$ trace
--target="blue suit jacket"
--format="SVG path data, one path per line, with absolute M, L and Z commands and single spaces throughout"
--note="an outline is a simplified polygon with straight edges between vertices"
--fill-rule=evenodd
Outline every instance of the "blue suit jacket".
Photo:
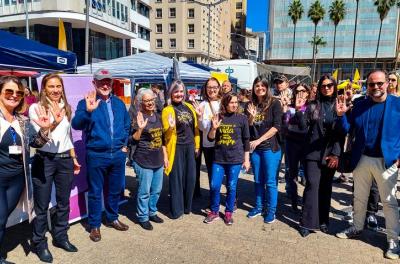
M 386 167 L 389 167 L 395 163 L 400 157 L 400 98 L 390 95 L 387 96 L 385 110 L 383 118 L 381 147 Z M 354 137 L 352 145 L 352 149 L 351 166 L 353 170 L 356 167 L 364 151 L 365 144 L 365 140 L 367 136 L 367 127 L 369 115 L 369 110 L 373 103 L 371 99 L 367 98 L 356 103 L 349 117 L 343 116 L 339 119 L 339 126 L 345 133 L 352 131 Z

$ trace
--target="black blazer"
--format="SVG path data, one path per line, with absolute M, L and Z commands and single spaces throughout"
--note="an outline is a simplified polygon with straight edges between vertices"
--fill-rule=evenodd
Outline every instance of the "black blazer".
M 316 120 L 311 117 L 316 109 L 320 111 L 319 117 L 324 115 L 324 111 L 319 101 L 313 101 L 309 103 L 309 104 L 305 113 L 299 115 L 299 128 L 307 129 L 307 133 L 305 139 L 305 148 L 304 153 L 306 161 L 307 160 L 321 161 L 322 164 L 326 164 L 325 158 L 330 155 L 333 155 L 339 157 L 341 153 L 341 139 L 344 135 L 340 133 L 337 127 L 336 122 L 333 122 L 332 126 L 324 128 L 322 117 Z M 335 112 L 334 112 L 334 116 L 335 120 L 338 118 Z M 336 109 L 332 109 L 333 112 Z

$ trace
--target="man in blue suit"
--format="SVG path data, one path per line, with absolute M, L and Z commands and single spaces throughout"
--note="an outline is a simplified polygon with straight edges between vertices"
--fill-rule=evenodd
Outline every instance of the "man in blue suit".
M 367 92 L 368 96 L 364 99 L 359 101 L 354 107 L 348 119 L 345 114 L 348 108 L 341 98 L 338 99 L 336 112 L 340 117 L 338 126 L 346 133 L 352 131 L 354 138 L 352 145 L 352 151 L 351 164 L 354 169 L 353 173 L 354 183 L 354 218 L 353 225 L 341 232 L 335 235 L 340 238 L 353 238 L 359 236 L 364 227 L 368 198 L 373 178 L 376 180 L 380 196 L 382 202 L 386 225 L 388 248 L 385 253 L 385 257 L 391 259 L 395 259 L 399 258 L 399 246 L 398 235 L 400 230 L 398 204 L 395 196 L 398 173 L 398 168 L 400 165 L 400 98 L 395 97 L 387 93 L 388 81 L 387 73 L 380 70 L 375 70 L 367 75 Z M 390 172 L 387 168 L 394 166 Z
M 77 130 L 82 130 L 84 135 L 86 146 L 87 177 L 89 190 L 88 191 L 88 221 L 90 228 L 90 233 L 89 237 L 92 241 L 97 242 L 101 240 L 101 235 L 100 231 L 102 210 L 102 196 L 104 189 L 104 203 L 106 215 L 106 225 L 120 231 L 126 231 L 130 227 L 118 220 L 118 213 L 120 197 L 124 187 L 125 181 L 125 166 L 128 140 L 130 125 L 130 119 L 124 103 L 118 97 L 111 95 L 112 85 L 112 77 L 109 71 L 105 69 L 100 69 L 94 73 L 94 78 L 93 83 L 95 90 L 88 93 L 83 100 L 79 101 L 72 123 L 72 127 Z

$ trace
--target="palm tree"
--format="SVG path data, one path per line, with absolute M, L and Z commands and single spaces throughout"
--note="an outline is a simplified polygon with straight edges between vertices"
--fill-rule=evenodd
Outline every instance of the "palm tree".
M 295 39 L 296 37 L 296 27 L 298 20 L 300 20 L 301 19 L 304 12 L 304 9 L 302 4 L 300 0 L 292 0 L 294 1 L 290 4 L 288 14 L 291 18 L 294 25 L 293 37 L 292 58 L 292 67 L 294 63 Z
M 316 0 L 311 6 L 308 12 L 308 17 L 314 24 L 314 35 L 313 40 L 316 40 L 316 32 L 318 23 L 323 19 L 325 14 L 325 10 L 321 4 L 319 0 Z M 313 42 L 313 62 L 315 58 L 315 42 Z M 313 77 L 315 74 L 315 69 L 316 63 L 313 70 L 314 72 Z
M 331 20 L 334 24 L 335 29 L 334 30 L 333 52 L 332 67 L 332 71 L 334 70 L 335 64 L 335 57 L 336 39 L 337 27 L 340 22 L 344 19 L 346 12 L 345 8 L 345 4 L 343 0 L 334 0 L 329 8 L 329 16 Z
M 375 0 L 374 5 L 377 6 L 377 12 L 379 13 L 380 21 L 380 27 L 379 31 L 377 47 L 376 52 L 375 60 L 374 65 L 374 69 L 376 68 L 378 55 L 379 47 L 380 43 L 381 33 L 383 22 L 383 21 L 387 16 L 390 10 L 398 1 L 396 0 Z
M 327 43 L 323 38 L 323 37 L 317 35 L 313 37 L 312 40 L 309 41 L 309 43 L 313 45 L 314 49 L 313 49 L 315 53 L 313 55 L 313 80 L 315 80 L 316 64 L 316 55 L 317 55 L 319 50 L 318 48 L 319 46 L 324 47 L 325 47 Z
M 359 4 L 359 0 L 356 0 L 356 15 L 354 27 L 354 32 L 353 43 L 352 60 L 352 72 L 353 74 L 355 63 L 355 45 L 356 41 L 357 25 L 358 20 Z

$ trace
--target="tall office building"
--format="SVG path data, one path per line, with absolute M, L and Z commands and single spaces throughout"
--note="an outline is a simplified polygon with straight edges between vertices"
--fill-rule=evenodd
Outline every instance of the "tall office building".
M 151 0 L 151 6 L 153 11 L 150 17 L 151 25 L 152 29 L 151 34 L 151 51 L 171 57 L 175 56 L 181 60 L 188 60 L 200 63 L 208 63 L 208 53 L 211 61 L 228 59 L 232 57 L 232 50 L 231 43 L 236 23 L 240 34 L 245 32 L 245 22 L 238 21 L 245 21 L 245 15 L 240 15 L 236 20 L 236 6 L 240 7 L 241 14 L 246 8 L 246 1 L 232 0 L 224 1 L 214 6 L 213 1 L 203 0 L 188 0 L 184 1 L 178 0 Z M 236 4 L 241 2 L 241 6 Z
M 67 38 L 67 48 L 77 54 L 78 61 L 78 65 L 84 64 L 85 52 L 85 42 L 86 0 L 76 0 L 72 1 L 58 0 L 27 0 L 30 38 L 45 44 L 56 47 L 58 46 L 58 27 L 59 17 L 63 20 Z M 127 55 L 131 53 L 131 40 L 138 36 L 131 31 L 131 1 L 127 0 L 91 0 L 89 10 L 90 20 L 89 56 L 91 61 L 95 61 L 111 59 Z M 24 1 L 16 0 L 0 0 L 0 28 L 18 34 L 25 36 L 25 14 Z
M 246 44 L 246 27 L 247 5 L 247 0 L 239 1 L 231 0 L 231 19 L 232 26 L 231 33 L 232 37 L 231 52 L 231 57 L 235 59 L 241 58 L 245 58 L 247 52 L 245 48 Z
M 355 57 L 356 67 L 361 71 L 361 75 L 365 77 L 365 73 L 371 70 L 374 62 L 380 24 L 379 15 L 376 10 L 373 1 L 359 1 L 359 7 L 355 51 Z M 294 26 L 288 14 L 289 5 L 293 0 L 270 0 L 270 18 L 269 23 L 271 43 L 269 61 L 275 64 L 291 64 L 293 31 Z M 352 60 L 354 27 L 356 11 L 356 1 L 352 0 L 344 0 L 346 7 L 346 14 L 344 20 L 339 23 L 337 30 L 335 59 L 336 57 L 336 68 L 339 68 L 339 78 L 342 79 L 352 78 Z M 378 59 L 378 68 L 392 69 L 398 53 L 399 23 L 398 16 L 399 8 L 393 8 L 388 14 L 383 23 Z M 312 39 L 314 31 L 314 24 L 307 18 L 307 13 L 314 0 L 301 0 L 305 11 L 303 17 L 297 24 L 297 29 L 294 54 L 295 64 L 302 65 L 312 65 L 312 54 L 313 46 L 308 42 Z M 320 47 L 317 55 L 317 76 L 324 73 L 332 73 L 332 66 L 334 27 L 333 23 L 329 19 L 328 11 L 332 1 L 328 0 L 320 0 L 326 11 L 325 18 L 317 25 L 317 35 L 321 36 L 328 44 L 324 47 Z
M 130 0 L 131 4 L 131 13 L 130 17 L 131 21 L 131 31 L 136 34 L 135 38 L 131 40 L 131 54 L 135 54 L 147 51 L 150 51 L 150 34 L 151 30 L 150 21 L 150 15 L 151 11 L 150 0 Z

